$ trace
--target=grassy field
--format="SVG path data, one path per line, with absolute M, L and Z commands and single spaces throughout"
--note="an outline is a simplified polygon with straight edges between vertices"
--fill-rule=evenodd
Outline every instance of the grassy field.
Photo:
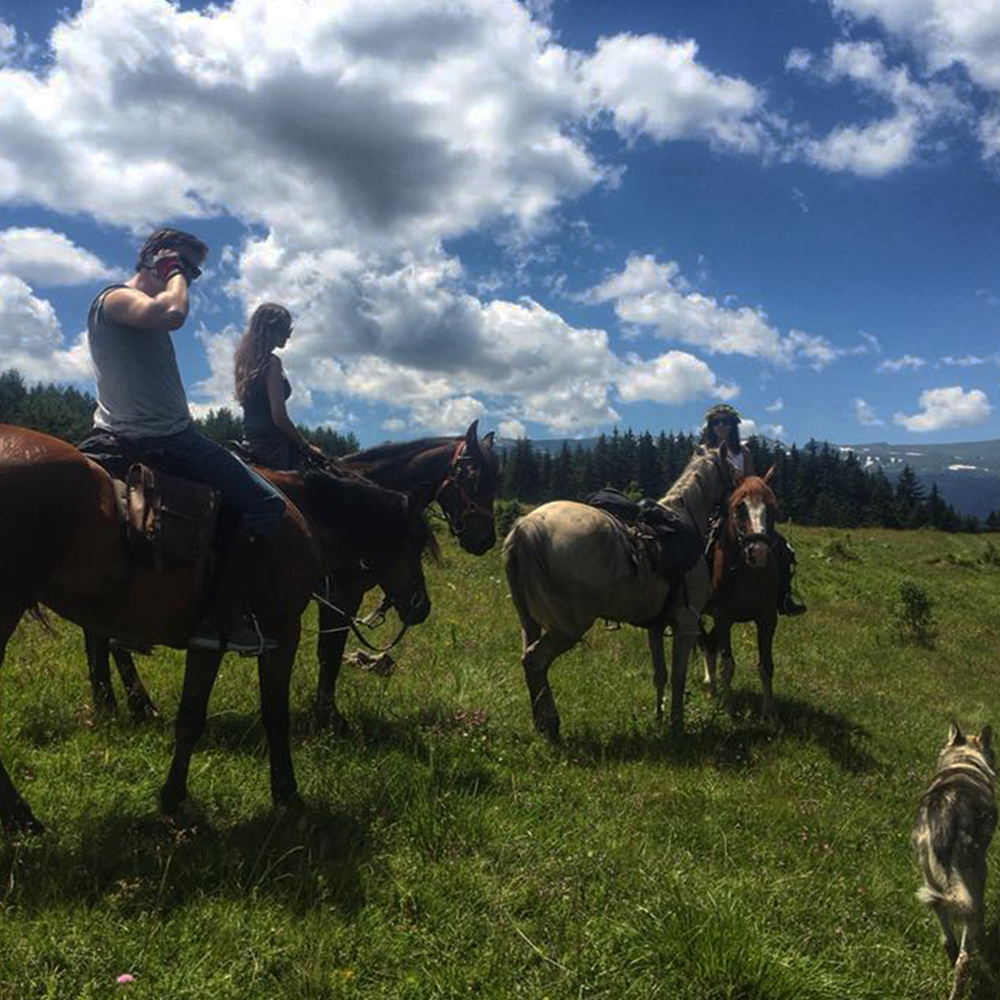
M 136 726 L 125 717 L 96 724 L 90 710 L 80 634 L 55 620 L 55 635 L 25 621 L 11 644 L 0 682 L 0 742 L 8 768 L 48 830 L 42 837 L 0 840 L 0 999 L 12 998 L 269 998 L 668 998 L 790 1000 L 944 997 L 949 973 L 932 921 L 913 898 L 917 880 L 908 840 L 912 816 L 953 716 L 970 727 L 1000 719 L 997 709 L 1000 576 L 984 537 L 792 528 L 809 615 L 780 623 L 775 646 L 779 727 L 761 725 L 751 631 L 738 628 L 734 713 L 723 712 L 700 691 L 700 662 L 688 674 L 688 736 L 675 741 L 652 722 L 652 688 L 643 632 L 594 628 L 583 645 L 558 660 L 551 675 L 562 718 L 563 745 L 554 749 L 534 735 L 519 663 L 519 635 L 496 550 L 477 560 L 445 543 L 446 563 L 429 571 L 435 611 L 402 642 L 397 673 L 385 680 L 345 666 L 339 700 L 354 729 L 347 740 L 314 730 L 308 711 L 314 677 L 310 614 L 294 682 L 293 750 L 307 813 L 290 817 L 271 810 L 253 661 L 227 658 L 213 697 L 208 729 L 193 763 L 190 786 L 199 818 L 194 828 L 178 829 L 157 815 L 155 794 L 167 770 L 182 654 L 164 650 L 139 664 L 166 721 Z M 889 624 L 893 600 L 903 579 L 916 581 L 935 599 L 939 633 L 934 649 L 898 643 Z M 998 871 L 988 894 L 991 953 L 995 962 Z

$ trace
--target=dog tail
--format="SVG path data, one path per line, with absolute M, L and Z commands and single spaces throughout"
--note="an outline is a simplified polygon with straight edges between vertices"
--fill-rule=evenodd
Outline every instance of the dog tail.
M 961 918 L 970 918 L 974 912 L 974 904 L 971 894 L 963 881 L 958 878 L 952 878 L 943 891 L 926 884 L 916 892 L 917 899 L 922 903 L 934 909 L 943 908 Z

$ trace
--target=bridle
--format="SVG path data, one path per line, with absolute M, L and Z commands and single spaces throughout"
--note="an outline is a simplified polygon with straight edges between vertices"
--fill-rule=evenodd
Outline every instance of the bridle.
M 459 539 L 464 534 L 469 517 L 479 517 L 492 523 L 494 516 L 492 509 L 477 503 L 467 490 L 464 482 L 475 469 L 475 459 L 467 454 L 466 441 L 463 439 L 456 444 L 449 461 L 447 473 L 436 491 L 434 498 L 440 506 L 452 535 Z M 457 503 L 450 500 L 451 495 L 457 498 Z
M 771 508 L 765 504 L 767 508 L 766 530 L 762 532 L 750 532 L 743 529 L 739 512 L 739 503 L 735 505 L 728 505 L 728 511 L 732 524 L 733 537 L 741 560 L 746 561 L 748 553 L 753 545 L 762 543 L 771 549 L 774 541 L 773 521 Z

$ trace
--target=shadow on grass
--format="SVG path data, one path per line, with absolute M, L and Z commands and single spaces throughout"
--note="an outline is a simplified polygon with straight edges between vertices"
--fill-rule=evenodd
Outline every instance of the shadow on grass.
M 597 764 L 607 759 L 629 761 L 644 760 L 665 762 L 682 766 L 702 766 L 709 763 L 721 768 L 749 769 L 758 762 L 754 751 L 782 739 L 794 739 L 819 745 L 834 763 L 850 773 L 861 774 L 875 769 L 879 763 L 862 747 L 868 731 L 842 716 L 822 710 L 798 699 L 775 697 L 779 722 L 775 726 L 761 720 L 762 697 L 758 692 L 738 691 L 733 694 L 728 714 L 720 709 L 702 723 L 690 728 L 682 735 L 671 734 L 666 722 L 661 733 L 636 731 L 609 735 L 592 733 L 566 735 L 562 748 L 581 763 Z
M 85 824 L 71 850 L 51 846 L 46 835 L 28 840 L 0 842 L 0 880 L 16 888 L 7 899 L 31 911 L 76 904 L 114 900 L 124 913 L 171 912 L 200 897 L 241 898 L 250 895 L 270 898 L 300 914 L 322 907 L 353 915 L 365 903 L 358 870 L 372 852 L 366 825 L 344 811 L 312 803 L 297 811 L 266 809 L 252 817 L 224 826 L 207 820 L 197 804 L 192 807 L 183 825 L 159 814 L 135 815 L 108 814 Z

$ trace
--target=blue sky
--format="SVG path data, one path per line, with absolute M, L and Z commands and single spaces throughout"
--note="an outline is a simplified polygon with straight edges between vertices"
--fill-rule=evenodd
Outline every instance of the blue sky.
M 206 275 L 194 288 L 192 315 L 174 339 L 194 411 L 232 404 L 231 350 L 247 315 L 261 300 L 283 301 L 295 315 L 295 333 L 282 355 L 293 386 L 292 417 L 355 432 L 363 443 L 463 430 L 472 418 L 506 436 L 587 436 L 611 426 L 690 431 L 716 400 L 735 404 L 753 427 L 784 440 L 939 442 L 1000 437 L 1000 0 L 771 0 L 767 3 L 450 0 L 241 0 L 212 7 L 147 0 L 91 0 L 84 5 L 0 0 L 0 367 L 19 367 L 29 379 L 91 384 L 83 329 L 88 302 L 103 283 L 127 273 L 144 232 L 164 222 L 193 230 L 213 247 Z

